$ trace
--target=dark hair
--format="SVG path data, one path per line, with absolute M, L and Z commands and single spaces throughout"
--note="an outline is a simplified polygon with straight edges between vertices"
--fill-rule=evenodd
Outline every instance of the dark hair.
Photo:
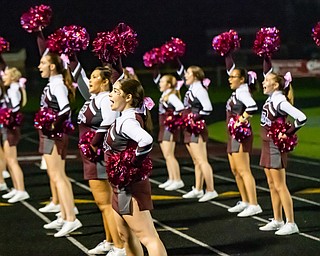
M 283 93 L 286 97 L 288 101 L 292 104 L 294 103 L 294 96 L 293 89 L 291 83 L 286 87 L 285 86 L 285 81 L 286 83 L 284 76 L 274 72 L 269 73 L 275 76 L 274 77 L 275 82 L 279 84 L 279 90 L 283 92 Z
M 239 72 L 239 74 L 240 78 L 244 78 L 244 83 L 247 83 L 250 91 L 252 93 L 256 91 L 257 89 L 257 79 L 254 80 L 254 83 L 249 83 L 249 78 L 248 71 L 244 68 L 236 68 L 233 70 L 238 70 Z
M 49 52 L 46 56 L 47 56 L 51 59 L 49 61 L 50 63 L 55 65 L 57 73 L 63 75 L 63 80 L 68 90 L 68 97 L 70 101 L 74 100 L 75 98 L 75 89 L 73 85 L 73 82 L 70 70 L 69 69 L 65 69 L 63 62 L 58 54 Z
M 121 84 L 121 89 L 126 95 L 131 94 L 132 96 L 132 102 L 131 106 L 135 108 L 141 108 L 143 104 L 145 94 L 144 93 L 144 89 L 140 82 L 134 79 L 128 78 L 117 81 Z M 151 116 L 150 112 L 147 108 L 146 111 L 146 115 L 143 115 L 144 125 L 144 129 L 149 132 L 151 133 L 153 128 Z
M 97 67 L 94 69 L 100 71 L 100 75 L 103 81 L 104 80 L 108 80 L 108 84 L 109 86 L 108 90 L 112 91 L 112 88 L 110 88 L 112 84 L 111 81 L 112 71 L 111 67 L 107 66 L 103 66 L 105 67 Z

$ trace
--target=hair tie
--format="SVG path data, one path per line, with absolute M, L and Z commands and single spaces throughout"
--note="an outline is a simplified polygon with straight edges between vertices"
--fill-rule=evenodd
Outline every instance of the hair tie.
M 287 88 L 292 81 L 292 77 L 290 72 L 288 72 L 284 75 L 285 83 L 284 88 Z
M 255 82 L 256 79 L 257 81 L 257 74 L 253 71 L 249 71 L 247 72 L 248 74 L 248 79 L 249 77 L 248 82 L 250 84 L 254 84 Z
M 135 72 L 133 68 L 131 67 L 126 67 L 125 69 L 127 70 L 129 74 L 133 76 L 134 74 L 135 76 Z
M 26 78 L 22 77 L 21 77 L 18 82 L 21 88 L 25 88 L 25 84 L 27 80 Z
M 180 90 L 184 83 L 184 81 L 182 80 L 178 80 L 176 85 L 175 88 L 176 90 Z
M 146 108 L 150 111 L 155 105 L 154 101 L 149 97 L 144 97 L 143 104 Z
M 207 88 L 208 88 L 211 82 L 212 81 L 208 78 L 204 78 L 202 81 L 202 84 Z
M 64 69 L 68 69 L 68 64 L 70 64 L 69 57 L 65 54 L 61 54 L 60 57 L 62 61 Z

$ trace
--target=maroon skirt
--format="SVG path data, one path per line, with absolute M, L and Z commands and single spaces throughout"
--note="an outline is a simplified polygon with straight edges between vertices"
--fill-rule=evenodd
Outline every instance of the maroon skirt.
M 16 127 L 14 128 L 16 129 L 2 128 L 1 134 L 2 132 L 2 141 L 4 142 L 6 139 L 8 142 L 10 147 L 11 146 L 17 146 L 21 138 L 20 126 Z
M 61 157 L 62 159 L 66 159 L 67 154 L 68 140 L 68 135 L 64 133 L 62 133 L 62 137 L 52 138 L 48 138 L 48 136 L 44 135 L 40 129 L 39 131 L 39 153 L 44 154 L 52 154 L 52 152 L 54 145 L 56 145 L 58 153 Z

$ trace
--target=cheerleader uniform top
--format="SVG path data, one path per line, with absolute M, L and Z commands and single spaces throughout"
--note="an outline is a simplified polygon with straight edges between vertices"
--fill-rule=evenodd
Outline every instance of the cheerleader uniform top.
M 55 122 L 55 126 L 58 130 L 61 128 L 63 121 L 67 120 L 70 116 L 71 112 L 68 96 L 68 90 L 66 86 L 63 81 L 63 77 L 61 73 L 57 75 L 51 76 L 49 78 L 49 82 L 43 91 L 40 102 L 40 106 L 43 108 L 49 108 L 53 110 L 57 115 L 57 119 Z
M 247 84 L 241 84 L 232 94 L 230 98 L 228 100 L 226 105 L 227 117 L 227 122 L 229 122 L 229 119 L 233 116 L 237 115 L 241 115 L 245 112 L 246 112 L 250 115 L 254 114 L 258 109 L 257 105 L 253 98 L 252 97 Z
M 173 111 L 175 115 L 176 114 L 184 109 L 184 105 L 183 104 L 176 94 L 172 93 L 171 94 L 169 93 L 173 90 L 171 89 L 172 88 L 168 89 L 163 92 L 159 101 L 159 114 L 165 114 L 167 110 L 168 111 Z M 167 99 L 167 101 L 165 101 L 163 100 L 166 95 L 170 94 Z
M 7 92 L 4 96 L 4 100 L 3 103 L 4 107 L 6 107 L 12 110 L 13 113 L 17 112 L 20 110 L 20 106 L 22 98 L 21 94 L 20 87 L 19 83 L 15 82 L 13 83 L 11 83 L 9 88 L 8 88 Z
M 267 135 L 271 125 L 276 119 L 282 119 L 283 122 L 289 114 L 294 120 L 294 122 L 290 129 L 285 134 L 293 134 L 301 127 L 306 123 L 307 118 L 304 113 L 299 110 L 290 104 L 286 98 L 281 91 L 274 91 L 268 98 L 263 106 L 262 110 L 261 119 L 261 128 L 262 126 L 261 136 L 263 140 L 271 140 Z
M 197 81 L 190 85 L 188 90 L 185 95 L 184 102 L 185 109 L 190 109 L 192 113 L 196 113 L 202 115 L 208 116 L 212 111 L 213 110 L 211 102 L 207 91 L 204 87 L 200 81 Z

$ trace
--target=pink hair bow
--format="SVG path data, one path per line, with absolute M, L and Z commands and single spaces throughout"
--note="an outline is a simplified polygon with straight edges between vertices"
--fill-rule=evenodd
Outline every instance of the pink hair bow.
M 250 84 L 254 84 L 255 80 L 257 80 L 257 74 L 253 71 L 248 71 L 248 75 L 249 79 L 248 83 Z
M 72 85 L 74 88 L 78 88 L 78 83 L 73 82 Z
M 203 85 L 207 88 L 208 88 L 209 84 L 210 86 L 211 80 L 208 78 L 204 78 L 202 81 Z
M 61 54 L 60 57 L 63 63 L 64 68 L 67 69 L 68 68 L 68 64 L 70 64 L 69 57 L 67 55 L 63 54 Z
M 175 88 L 176 90 L 180 90 L 184 83 L 184 81 L 183 80 L 179 80 L 178 79 L 177 84 Z
M 4 74 L 4 71 L 2 69 L 0 72 L 0 76 L 1 78 Z
M 22 77 L 19 79 L 19 84 L 21 88 L 25 88 L 25 84 L 27 80 L 26 78 Z
M 143 103 L 145 107 L 149 110 L 151 110 L 155 105 L 154 101 L 149 97 L 144 97 Z
M 285 83 L 284 88 L 287 88 L 292 81 L 292 77 L 290 72 L 288 72 L 284 75 Z
M 135 75 L 135 72 L 133 68 L 131 67 L 126 67 L 125 69 L 127 70 L 130 75 Z

